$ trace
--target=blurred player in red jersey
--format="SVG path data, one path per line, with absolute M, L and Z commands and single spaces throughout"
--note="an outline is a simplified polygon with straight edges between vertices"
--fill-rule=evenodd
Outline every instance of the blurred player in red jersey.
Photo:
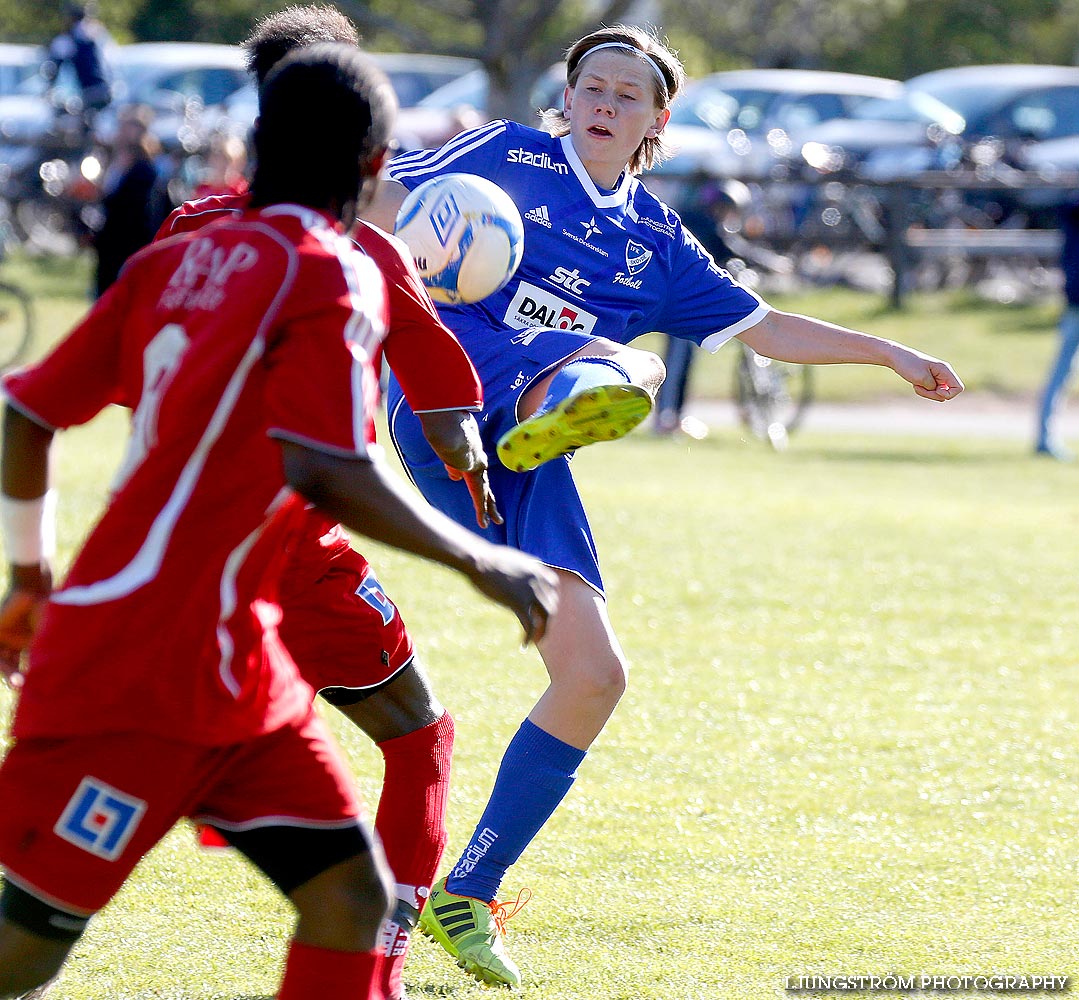
M 386 991 L 394 1000 L 402 994 L 401 975 L 413 929 L 430 892 L 447 839 L 445 820 L 454 732 L 453 719 L 437 699 L 415 655 L 413 642 L 395 605 L 380 586 L 366 559 L 352 548 L 341 527 L 314 509 L 282 578 L 280 634 L 305 679 L 374 741 L 386 761 L 375 826 L 396 879 L 397 908 L 384 933 Z M 500 519 L 486 476 L 487 460 L 472 411 L 482 408 L 482 388 L 467 353 L 440 319 L 403 244 L 373 226 L 358 221 L 352 238 L 378 265 L 386 281 L 391 315 L 383 350 L 437 454 L 471 491 L 479 525 Z M 260 84 L 276 62 L 294 49 L 317 40 L 360 44 L 353 22 L 330 6 L 288 7 L 261 20 L 245 43 L 251 72 Z M 243 210 L 246 196 L 205 197 L 179 206 L 160 229 L 157 239 L 195 229 Z
M 7 375 L 0 506 L 14 589 L 0 608 L 0 665 L 20 688 L 11 748 L 0 767 L 0 858 L 6 879 L 0 897 L 0 997 L 22 996 L 54 977 L 91 917 L 115 894 L 144 854 L 183 816 L 219 827 L 291 900 L 299 915 L 278 997 L 283 1000 L 385 999 L 378 934 L 391 909 L 392 877 L 377 841 L 364 828 L 350 776 L 312 705 L 312 694 L 279 640 L 276 586 L 291 540 L 306 527 L 308 501 L 360 532 L 457 569 L 486 594 L 515 611 L 529 639 L 539 639 L 556 601 L 554 575 L 518 551 L 481 542 L 435 513 L 387 473 L 370 446 L 377 384 L 372 361 L 386 326 L 385 284 L 377 268 L 341 234 L 381 169 L 395 105 L 389 82 L 354 46 L 317 45 L 294 54 L 267 80 L 256 141 L 258 160 L 249 209 L 194 236 L 164 241 L 141 252 L 72 334 L 41 363 Z M 112 402 L 133 408 L 132 434 L 108 507 L 75 560 L 63 587 L 50 594 L 48 455 L 55 429 L 83 423 Z M 22 645 L 38 609 L 43 611 L 25 673 L 18 673 Z

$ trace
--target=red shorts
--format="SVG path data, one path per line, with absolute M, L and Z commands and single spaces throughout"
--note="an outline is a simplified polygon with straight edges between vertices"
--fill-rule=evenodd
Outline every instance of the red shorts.
M 289 574 L 288 569 L 281 583 L 282 620 L 278 632 L 304 678 L 316 692 L 328 688 L 344 688 L 359 694 L 376 688 L 392 679 L 411 662 L 414 654 L 413 642 L 395 605 L 384 593 L 364 556 L 349 548 L 334 553 L 317 579 L 311 580 L 306 573 Z
M 54 907 L 87 917 L 107 904 L 145 854 L 183 817 L 209 818 L 232 829 L 269 825 L 310 827 L 335 830 L 355 826 L 363 811 L 349 774 L 323 722 L 312 712 L 305 720 L 243 743 L 225 747 L 209 747 L 166 740 L 143 734 L 114 734 L 66 739 L 28 739 L 15 742 L 0 768 L 0 859 L 9 881 Z

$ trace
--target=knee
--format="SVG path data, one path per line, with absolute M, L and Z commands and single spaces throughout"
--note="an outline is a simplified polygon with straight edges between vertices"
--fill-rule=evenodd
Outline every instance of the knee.
M 374 852 L 338 865 L 318 878 L 317 888 L 308 882 L 304 892 L 292 896 L 300 917 L 297 933 L 305 942 L 332 950 L 361 952 L 373 950 L 378 943 L 381 924 L 391 915 L 395 897 L 393 879 L 379 847 Z
M 612 705 L 617 704 L 626 690 L 628 683 L 628 666 L 622 658 L 615 655 L 595 659 L 579 674 L 578 685 L 580 696 L 591 701 L 599 701 Z
M 4 920 L 0 920 L 0 998 L 30 998 L 45 995 L 38 992 L 38 988 L 46 987 L 60 971 L 73 943 L 62 942 L 42 938 Z
M 632 373 L 634 381 L 655 396 L 666 377 L 667 371 L 664 361 L 659 355 L 649 351 L 635 349 L 634 353 Z
M 350 928 L 359 950 L 370 950 L 376 946 L 382 922 L 391 915 L 396 898 L 395 888 L 389 867 L 383 860 L 381 864 L 373 863 L 365 866 L 361 876 L 342 881 L 331 904 L 338 912 L 337 924 Z

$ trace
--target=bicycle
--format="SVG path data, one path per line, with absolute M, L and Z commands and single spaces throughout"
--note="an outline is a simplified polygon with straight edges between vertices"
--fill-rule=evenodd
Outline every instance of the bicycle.
M 753 435 L 768 442 L 774 450 L 781 451 L 787 447 L 789 436 L 800 424 L 813 398 L 813 378 L 811 366 L 781 362 L 759 355 L 739 339 L 740 353 L 735 370 L 735 399 L 741 421 Z
M 12 282 L 0 280 L 0 371 L 5 371 L 23 360 L 28 352 L 34 336 L 35 324 L 32 298 L 26 290 Z M 0 202 L 0 264 L 4 259 L 12 234 L 7 202 Z

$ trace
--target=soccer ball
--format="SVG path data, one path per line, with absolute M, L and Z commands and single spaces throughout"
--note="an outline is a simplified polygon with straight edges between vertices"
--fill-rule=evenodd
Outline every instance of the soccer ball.
M 428 180 L 409 193 L 396 216 L 395 233 L 408 246 L 424 284 L 435 301 L 450 304 L 477 302 L 499 290 L 511 279 L 519 264 L 523 253 L 523 221 L 515 204 L 499 186 L 479 176 L 462 173 L 450 173 Z

